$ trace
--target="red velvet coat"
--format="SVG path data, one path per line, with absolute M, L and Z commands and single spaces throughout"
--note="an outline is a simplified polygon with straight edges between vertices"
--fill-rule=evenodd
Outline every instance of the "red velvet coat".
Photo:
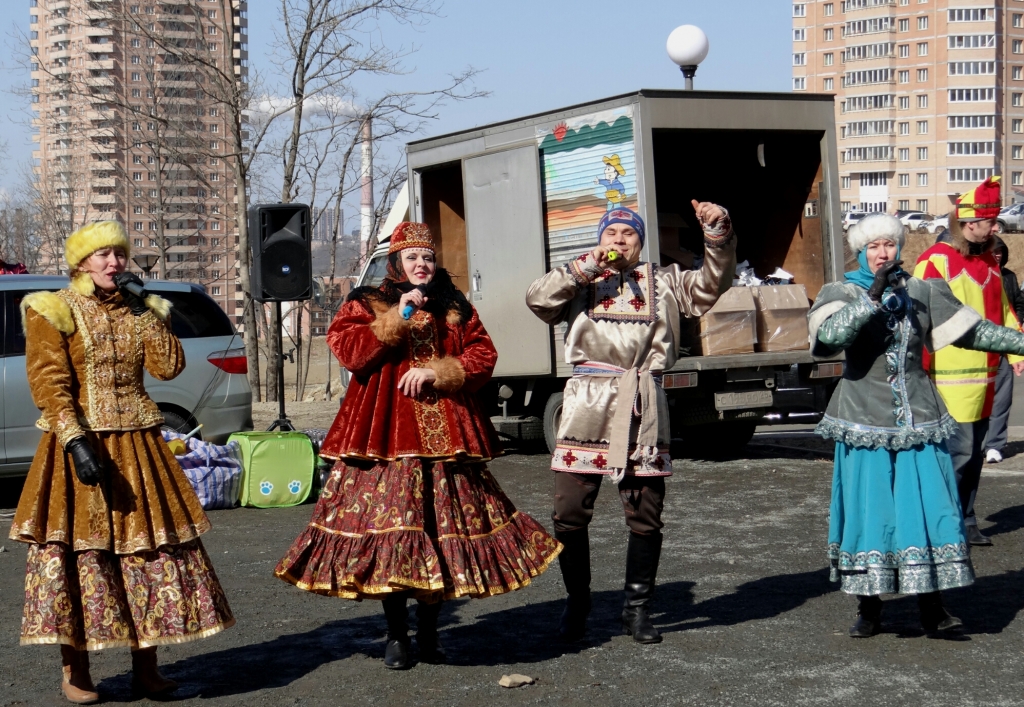
M 327 345 L 352 376 L 343 404 L 322 445 L 320 455 L 329 458 L 352 458 L 390 461 L 411 456 L 438 459 L 488 460 L 501 452 L 493 427 L 473 394 L 491 378 L 498 355 L 474 308 L 468 323 L 453 309 L 444 321 L 438 321 L 431 313 L 420 310 L 407 322 L 400 317 L 397 305 L 389 307 L 378 300 L 353 299 L 345 304 L 334 319 L 327 334 Z M 407 397 L 398 388 L 399 379 L 411 367 L 430 367 L 438 378 L 416 398 Z

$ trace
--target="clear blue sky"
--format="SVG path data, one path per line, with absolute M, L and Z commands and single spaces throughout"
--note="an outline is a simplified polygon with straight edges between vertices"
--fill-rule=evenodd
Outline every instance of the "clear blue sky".
M 439 16 L 422 28 L 387 27 L 382 38 L 392 46 L 419 46 L 419 51 L 405 62 L 413 74 L 390 81 L 389 86 L 431 88 L 442 82 L 446 73 L 458 71 L 469 65 L 484 70 L 477 86 L 493 93 L 490 97 L 444 108 L 437 122 L 427 127 L 423 136 L 444 133 L 643 88 L 681 88 L 683 77 L 665 53 L 665 41 L 672 28 L 685 23 L 700 25 L 710 37 L 711 51 L 695 77 L 698 89 L 784 91 L 790 89 L 791 3 L 777 0 L 592 0 L 588 2 L 548 0 L 445 0 Z M 7 141 L 10 161 L 28 162 L 32 147 L 24 99 L 5 92 L 29 79 L 14 61 L 15 30 L 28 31 L 28 0 L 0 0 L 6 9 L 16 10 L 6 29 L 0 65 L 0 84 L 6 109 L 0 120 L 0 139 Z M 250 56 L 255 67 L 260 68 L 275 25 L 277 0 L 249 0 Z M 11 162 L 0 172 L 0 188 L 12 188 L 17 176 Z

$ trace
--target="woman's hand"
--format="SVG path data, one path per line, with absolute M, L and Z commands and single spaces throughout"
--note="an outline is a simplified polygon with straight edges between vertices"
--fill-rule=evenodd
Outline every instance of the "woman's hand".
M 621 270 L 628 267 L 628 261 L 626 257 L 613 246 L 597 246 L 591 253 L 598 266 L 603 269 L 610 269 Z M 616 255 L 609 258 L 609 252 L 615 252 Z
M 873 281 L 867 292 L 868 298 L 874 302 L 880 302 L 885 289 L 889 287 L 888 279 L 891 274 L 899 270 L 902 264 L 902 260 L 884 262 L 876 271 Z
M 421 392 L 426 384 L 432 384 L 436 379 L 436 374 L 431 368 L 410 368 L 402 377 L 398 384 L 399 390 L 408 397 L 417 397 Z
M 94 486 L 100 483 L 106 475 L 106 471 L 84 436 L 79 436 L 69 441 L 65 447 L 65 452 L 72 457 L 74 469 L 80 482 L 89 486 Z
M 419 288 L 414 288 L 401 296 L 398 306 L 399 312 L 403 312 L 407 305 L 412 305 L 414 312 L 422 308 L 428 300 L 428 299 Z

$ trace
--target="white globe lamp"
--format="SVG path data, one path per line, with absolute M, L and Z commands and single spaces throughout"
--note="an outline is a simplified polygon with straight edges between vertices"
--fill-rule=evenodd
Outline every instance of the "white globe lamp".
M 667 52 L 674 63 L 678 64 L 686 80 L 686 90 L 693 90 L 693 78 L 699 65 L 706 57 L 709 51 L 709 41 L 706 35 L 699 27 L 692 25 L 682 25 L 673 30 L 669 36 L 666 45 Z

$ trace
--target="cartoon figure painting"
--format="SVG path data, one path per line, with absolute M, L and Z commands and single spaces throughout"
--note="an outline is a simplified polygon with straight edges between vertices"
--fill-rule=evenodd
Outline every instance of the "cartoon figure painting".
M 617 153 L 602 158 L 604 165 L 604 179 L 595 179 L 594 183 L 605 186 L 605 197 L 607 201 L 607 210 L 611 211 L 621 205 L 626 196 L 625 188 L 619 178 L 625 176 L 626 172 Z

